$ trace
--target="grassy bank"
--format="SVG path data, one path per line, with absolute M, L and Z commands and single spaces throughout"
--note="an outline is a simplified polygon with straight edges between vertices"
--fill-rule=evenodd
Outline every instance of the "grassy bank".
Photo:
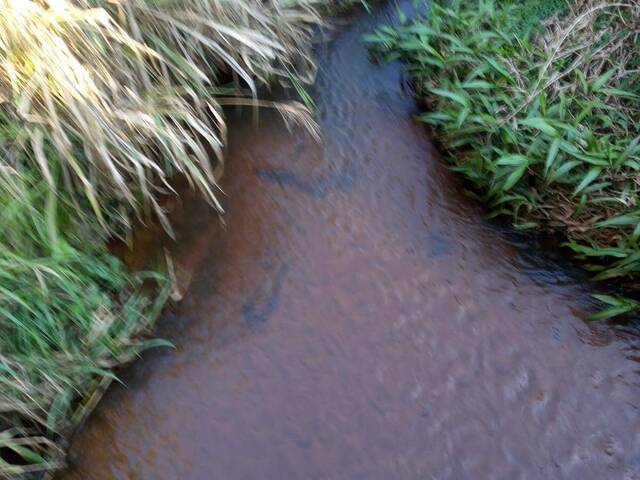
M 563 245 L 597 279 L 618 286 L 628 293 L 637 290 L 640 267 L 640 208 L 638 204 L 640 159 L 640 49 L 636 44 L 640 29 L 640 3 L 635 0 L 627 1 L 512 2 L 508 0 L 454 1 L 433 3 L 427 16 L 396 28 L 386 27 L 367 38 L 387 59 L 402 59 L 412 77 L 418 97 L 424 99 L 425 111 L 419 119 L 432 128 L 453 169 L 467 179 L 475 196 L 489 208 L 492 216 L 507 217 L 517 228 L 544 231 L 561 239 Z M 602 318 L 635 309 L 638 302 L 599 296 L 609 306 L 595 318 Z
M 113 376 L 112 368 L 131 360 L 144 349 L 163 342 L 145 340 L 168 295 L 169 284 L 160 274 L 127 271 L 105 248 L 109 237 L 126 236 L 134 219 L 154 219 L 172 231 L 159 198 L 172 194 L 171 178 L 179 173 L 215 208 L 221 210 L 216 182 L 222 168 L 226 129 L 222 108 L 226 103 L 256 105 L 255 95 L 259 84 L 282 82 L 299 86 L 312 80 L 316 70 L 311 53 L 313 29 L 322 23 L 319 9 L 326 11 L 351 2 L 324 0 L 241 0 L 187 1 L 127 0 L 115 2 L 98 0 L 0 0 L 0 223 L 0 476 L 20 478 L 63 465 L 64 441 L 82 415 L 82 401 Z M 308 111 L 302 104 L 270 105 L 290 119 L 312 127 Z
M 82 409 L 77 402 L 112 376 L 111 369 L 134 358 L 141 350 L 163 343 L 144 338 L 166 300 L 169 286 L 159 274 L 128 273 L 119 261 L 108 253 L 97 232 L 78 221 L 78 212 L 67 208 L 59 201 L 52 207 L 47 185 L 24 177 L 3 178 L 0 206 L 0 291 L 2 320 L 0 324 L 0 405 L 0 471 L 3 475 L 20 477 L 22 473 L 44 470 L 62 464 L 61 440 L 82 417 Z M 52 219 L 57 230 L 55 238 L 50 235 Z

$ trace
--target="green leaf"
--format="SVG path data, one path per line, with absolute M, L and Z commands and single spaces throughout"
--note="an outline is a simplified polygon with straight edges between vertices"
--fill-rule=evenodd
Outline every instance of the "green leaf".
M 449 121 L 453 118 L 447 113 L 441 112 L 431 112 L 433 113 L 428 113 L 420 115 L 416 118 L 420 121 L 429 124 L 438 125 Z
M 629 144 L 625 150 L 616 161 L 615 165 L 619 166 L 624 164 L 629 157 L 634 154 L 639 150 L 638 145 L 640 142 L 640 136 L 636 136 Z
M 500 158 L 496 161 L 496 165 L 501 166 L 520 166 L 524 164 L 528 165 L 529 160 L 526 156 L 517 154 L 507 155 Z
M 574 195 L 580 192 L 590 184 L 601 174 L 602 168 L 600 167 L 592 167 L 583 178 L 579 185 L 575 189 L 573 193 Z
M 600 90 L 607 82 L 611 79 L 618 69 L 618 67 L 614 67 L 606 72 L 597 79 L 593 84 L 593 90 L 596 91 Z
M 576 75 L 578 78 L 580 82 L 580 84 L 582 88 L 582 92 L 586 94 L 587 92 L 588 94 L 588 86 L 585 75 L 580 69 L 576 70 Z
M 636 225 L 640 220 L 640 216 L 636 213 L 634 214 L 625 214 L 613 217 L 603 221 L 602 220 L 594 225 L 599 228 L 603 228 L 615 226 L 621 226 Z
M 517 183 L 522 177 L 528 168 L 528 164 L 523 164 L 512 172 L 507 178 L 502 187 L 502 191 L 507 191 L 514 187 Z
M 168 348 L 175 349 L 175 345 L 169 341 L 161 339 L 151 339 L 143 342 L 139 345 L 140 351 L 157 348 L 163 347 Z
M 519 121 L 520 126 L 525 126 L 540 130 L 541 131 L 548 135 L 556 137 L 558 136 L 558 131 L 552 126 L 543 118 L 539 117 L 534 117 Z
M 624 300 L 618 297 L 602 294 L 592 294 L 592 297 L 609 306 L 621 306 L 625 304 Z
M 437 88 L 431 88 L 430 91 L 432 94 L 442 97 L 447 98 L 467 108 L 469 102 L 468 98 L 463 95 L 448 90 Z
M 460 112 L 457 118 L 456 123 L 456 128 L 460 129 L 467 119 L 471 112 L 471 108 L 465 107 Z
M 560 138 L 555 138 L 550 147 L 546 159 L 545 163 L 544 172 L 545 177 L 546 177 L 550 168 L 553 164 L 556 158 L 560 148 L 560 142 L 561 142 Z
M 548 185 L 554 182 L 565 175 L 571 170 L 581 163 L 577 161 L 573 160 L 572 161 L 568 161 L 564 163 L 558 168 L 554 171 L 551 174 L 548 178 Z
M 598 294 L 599 295 L 591 295 L 609 307 L 601 310 L 598 312 L 590 316 L 590 320 L 596 321 L 608 319 L 617 316 L 632 312 L 640 308 L 640 302 L 631 299 Z
M 39 454 L 33 450 L 29 448 L 19 445 L 8 443 L 7 447 L 19 454 L 23 459 L 31 464 L 43 465 L 46 464 L 46 460 Z
M 504 77 L 512 83 L 516 83 L 513 78 L 505 67 L 491 57 L 485 55 L 483 57 L 486 62 L 490 65 L 492 69 Z
M 626 91 L 621 89 L 611 88 L 601 88 L 599 92 L 607 95 L 636 100 L 640 99 L 640 95 L 638 95 L 632 92 Z
M 462 88 L 467 89 L 472 89 L 485 90 L 493 88 L 495 85 L 489 82 L 482 80 L 470 80 L 472 81 L 468 81 L 461 84 Z

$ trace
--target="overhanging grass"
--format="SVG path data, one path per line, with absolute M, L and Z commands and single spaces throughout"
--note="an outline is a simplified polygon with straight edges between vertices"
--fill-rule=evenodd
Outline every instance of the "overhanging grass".
M 20 124 L 28 134 L 17 145 L 33 153 L 27 157 L 55 189 L 49 173 L 51 158 L 60 163 L 67 192 L 84 198 L 105 230 L 114 228 L 105 217 L 105 210 L 114 202 L 121 206 L 120 215 L 113 218 L 128 227 L 128 212 L 153 212 L 163 220 L 165 215 L 155 199 L 159 193 L 170 191 L 169 178 L 179 172 L 219 210 L 214 170 L 222 160 L 226 129 L 221 109 L 228 96 L 243 97 L 250 105 L 259 82 L 292 80 L 303 83 L 312 80 L 316 68 L 310 53 L 313 28 L 322 23 L 316 7 L 336 3 L 329 0 L 305 0 L 264 2 L 257 0 L 186 1 L 182 0 L 127 0 L 122 2 L 81 0 L 0 0 L 0 108 L 7 122 Z M 231 88 L 220 88 L 223 77 L 236 79 Z M 55 157 L 47 157 L 46 149 L 55 150 Z
M 419 119 L 433 128 L 455 171 L 470 181 L 479 199 L 489 207 L 493 216 L 507 216 L 517 228 L 550 231 L 565 238 L 565 244 L 597 280 L 612 280 L 635 290 L 640 263 L 640 208 L 638 204 L 640 159 L 640 128 L 637 120 L 640 109 L 640 50 L 636 44 L 640 29 L 640 4 L 635 0 L 624 2 L 569 2 L 564 9 L 556 10 L 557 3 L 552 1 L 542 6 L 561 14 L 535 28 L 522 28 L 522 19 L 531 15 L 532 3 L 489 0 L 434 3 L 428 16 L 397 28 L 385 27 L 367 39 L 389 58 L 400 58 L 407 66 L 419 95 L 426 100 L 426 111 Z M 599 297 L 612 307 L 601 313 L 600 318 L 634 309 L 638 303 Z

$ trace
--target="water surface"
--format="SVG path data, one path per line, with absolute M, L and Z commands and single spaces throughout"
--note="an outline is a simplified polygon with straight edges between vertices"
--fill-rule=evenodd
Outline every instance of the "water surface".
M 555 267 L 545 267 L 482 220 L 482 212 L 461 194 L 461 187 L 443 166 L 424 129 L 412 120 L 416 105 L 403 87 L 399 65 L 375 66 L 358 39 L 393 16 L 393 7 L 356 22 L 320 51 L 321 70 L 315 92 L 324 139 L 319 145 L 301 131 L 288 132 L 277 116 L 263 112 L 258 127 L 242 118 L 233 126 L 224 185 L 226 213 L 224 230 L 208 207 L 186 192 L 173 214 L 180 243 L 171 247 L 184 272 L 181 283 L 190 286 L 183 302 L 165 317 L 159 334 L 173 341 L 177 350 L 150 353 L 122 377 L 126 385 L 113 387 L 73 444 L 70 470 L 61 477 L 69 480 L 146 479 L 238 479 L 640 479 L 640 382 L 636 336 L 622 329 L 586 325 L 580 283 Z

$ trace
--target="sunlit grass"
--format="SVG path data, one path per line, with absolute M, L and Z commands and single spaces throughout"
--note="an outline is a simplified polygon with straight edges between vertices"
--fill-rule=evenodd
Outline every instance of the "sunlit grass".
M 169 179 L 179 172 L 216 207 L 220 210 L 214 170 L 222 162 L 226 131 L 220 96 L 255 97 L 258 83 L 276 79 L 309 82 L 316 69 L 310 54 L 312 27 L 322 23 L 312 1 L 280 1 L 264 3 L 256 0 L 168 1 L 0 0 L 0 91 L 3 97 L 1 107 L 7 122 L 21 124 L 27 133 L 17 145 L 31 153 L 27 158 L 54 189 L 62 187 L 85 198 L 105 230 L 113 226 L 105 218 L 105 211 L 115 203 L 121 209 L 111 218 L 128 225 L 128 212 L 153 212 L 164 221 L 164 213 L 156 200 L 158 194 L 170 191 Z M 47 149 L 54 150 L 61 167 L 61 179 L 53 179 Z M 230 88 L 220 89 L 222 80 L 235 79 Z M 298 110 L 306 113 L 300 104 Z

